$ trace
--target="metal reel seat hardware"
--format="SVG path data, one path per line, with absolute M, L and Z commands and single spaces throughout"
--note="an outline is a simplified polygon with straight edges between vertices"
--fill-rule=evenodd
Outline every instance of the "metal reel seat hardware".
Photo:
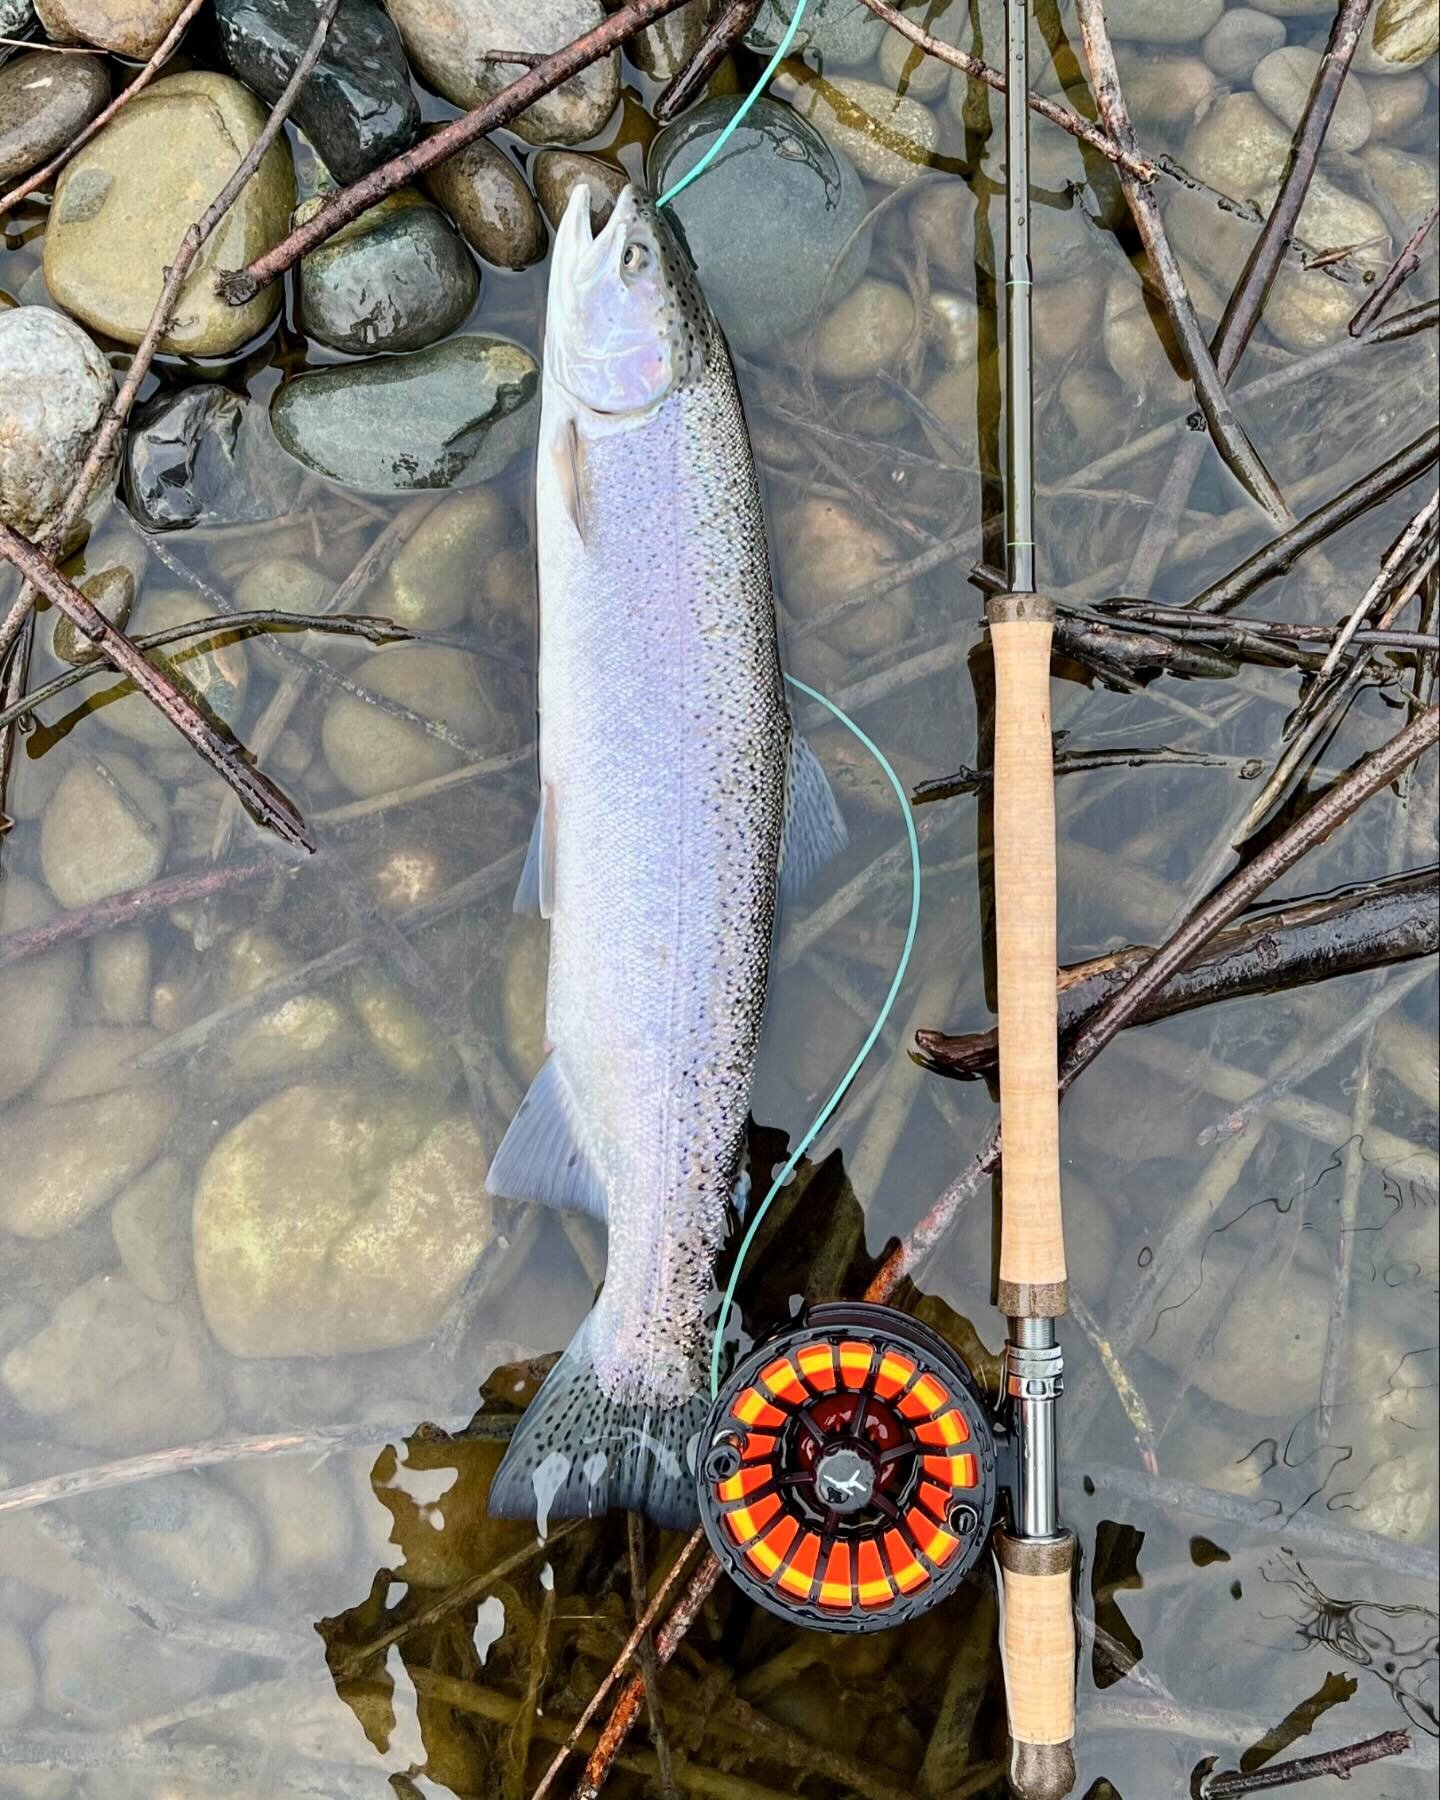
M 701 1519 L 717 1559 L 746 1594 L 774 1614 L 823 1630 L 845 1632 L 883 1629 L 923 1613 L 955 1589 L 988 1541 L 997 1503 L 997 1452 L 994 1427 L 969 1370 L 945 1341 L 923 1324 L 889 1307 L 857 1302 L 824 1304 L 754 1348 L 734 1370 L 712 1407 L 699 1450 Z

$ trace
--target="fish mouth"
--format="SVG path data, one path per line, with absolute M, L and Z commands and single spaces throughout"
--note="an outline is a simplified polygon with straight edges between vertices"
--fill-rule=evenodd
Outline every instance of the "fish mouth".
M 616 238 L 628 232 L 649 200 L 633 182 L 627 183 L 616 201 L 610 218 L 597 235 L 591 229 L 591 189 L 587 182 L 579 182 L 572 191 L 556 231 L 552 253 L 555 269 L 560 271 L 566 281 L 582 286 L 592 282 L 605 268 L 610 250 Z

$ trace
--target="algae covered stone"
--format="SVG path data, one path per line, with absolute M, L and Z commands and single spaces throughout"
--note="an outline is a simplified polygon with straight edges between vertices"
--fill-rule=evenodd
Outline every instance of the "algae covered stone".
M 492 264 L 515 271 L 529 266 L 544 256 L 548 241 L 535 199 L 515 162 L 501 149 L 483 137 L 461 148 L 423 176 L 425 188 L 453 221 L 471 247 Z M 540 163 L 546 157 L 564 152 L 544 152 L 534 166 L 538 190 Z
M 328 1355 L 396 1347 L 427 1335 L 459 1292 L 492 1234 L 492 1208 L 484 1189 L 487 1157 L 474 1123 L 464 1115 L 442 1115 L 388 1092 L 305 1084 L 275 1094 L 226 1133 L 213 1149 L 198 1179 L 194 1218 L 195 1272 L 207 1322 L 225 1349 L 238 1356 Z
M 184 8 L 185 0 L 35 0 L 35 9 L 50 38 L 57 43 L 86 43 L 141 61 L 158 48 Z
M 497 474 L 528 442 L 533 431 L 539 371 L 533 355 L 510 339 L 468 334 L 408 355 L 313 371 L 283 384 L 271 400 L 271 419 L 278 442 L 301 463 L 348 486 L 377 494 L 467 485 Z
M 454 742 L 428 732 L 419 724 L 378 709 L 362 699 L 341 695 L 329 704 L 322 729 L 325 756 L 335 777 L 352 793 L 363 797 L 392 791 L 458 768 L 463 754 Z M 461 652 L 429 645 L 396 645 L 372 653 L 355 671 L 356 679 L 367 688 L 446 728 L 447 733 L 479 750 L 493 748 L 509 736 L 504 717 L 480 682 L 474 659 Z
M 0 518 L 27 539 L 38 540 L 49 532 L 73 489 L 103 415 L 114 394 L 114 379 L 104 355 L 77 324 L 46 307 L 24 306 L 0 312 Z M 117 461 L 111 457 L 97 480 L 94 506 L 107 503 Z M 83 525 L 71 538 L 84 536 Z
M 123 1087 L 101 1095 L 51 1104 L 23 1102 L 0 1117 L 0 1164 L 5 1170 L 4 1194 L 0 1196 L 0 1227 L 26 1238 L 49 1239 L 87 1219 L 148 1165 L 162 1146 L 175 1116 L 177 1100 L 169 1089 Z
M 41 867 L 51 892 L 66 908 L 83 906 L 152 880 L 161 868 L 169 840 L 169 811 L 161 788 L 127 756 L 107 752 L 102 769 L 87 762 L 76 762 L 66 773 L 46 807 L 41 830 Z
M 100 112 L 110 97 L 110 78 L 103 58 L 82 55 L 60 56 L 46 52 L 29 52 L 18 56 L 0 71 L 0 188 L 44 161 L 73 140 L 81 128 Z
M 0 1105 L 26 1090 L 48 1064 L 68 1026 L 70 1004 L 81 974 L 81 952 L 78 945 L 62 945 L 41 956 L 0 970 L 0 1017 L 5 1023 L 0 1035 Z M 41 886 L 22 874 L 7 870 L 0 886 L 0 932 L 7 933 L 43 924 L 57 910 Z
M 252 93 L 231 77 L 197 70 L 162 78 L 138 95 L 66 166 L 57 183 L 44 244 L 44 277 L 57 305 L 96 330 L 129 345 L 139 345 L 182 236 L 224 185 L 261 132 L 267 113 Z M 295 197 L 290 151 L 283 135 L 276 140 L 199 256 L 181 291 L 161 349 L 192 356 L 228 355 L 269 325 L 280 307 L 281 288 L 273 283 L 244 305 L 232 308 L 214 291 L 217 272 L 242 266 L 285 236 Z

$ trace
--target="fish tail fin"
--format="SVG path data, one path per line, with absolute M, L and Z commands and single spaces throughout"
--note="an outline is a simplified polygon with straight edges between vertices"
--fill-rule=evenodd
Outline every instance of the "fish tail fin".
M 489 1510 L 493 1517 L 535 1518 L 543 1534 L 551 1518 L 595 1517 L 612 1510 L 637 1510 L 665 1529 L 690 1529 L 698 1520 L 694 1457 L 709 1404 L 699 1391 L 670 1403 L 642 1396 L 613 1400 L 601 1388 L 592 1347 L 597 1312 L 591 1312 L 521 1418 L 490 1488 Z

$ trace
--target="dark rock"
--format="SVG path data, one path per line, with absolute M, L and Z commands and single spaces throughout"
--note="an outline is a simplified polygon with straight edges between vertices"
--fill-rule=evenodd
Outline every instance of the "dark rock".
M 415 350 L 435 342 L 463 322 L 478 296 L 480 278 L 473 259 L 448 219 L 411 188 L 385 198 L 302 260 L 299 277 L 300 320 L 305 332 L 334 349 L 359 354 L 380 350 Z M 319 197 L 299 208 L 297 223 L 323 203 Z
M 534 159 L 532 174 L 540 204 L 552 227 L 558 226 L 573 188 L 582 181 L 590 187 L 591 230 L 598 232 L 608 220 L 615 204 L 628 179 L 623 171 L 597 158 L 566 150 L 545 150 Z
M 518 167 L 503 150 L 482 138 L 466 146 L 426 174 L 423 185 L 455 223 L 469 244 L 486 260 L 502 268 L 521 270 L 543 257 L 548 243 L 537 205 Z
M 29 39 L 34 33 L 38 24 L 31 0 L 0 0 L 0 37 L 14 40 Z M 14 43 L 8 44 L 0 42 L 0 64 L 4 64 L 13 56 L 19 53 Z
M 534 429 L 539 371 L 532 354 L 511 340 L 470 334 L 412 354 L 308 372 L 280 387 L 271 400 L 271 418 L 277 440 L 300 462 L 348 486 L 373 493 L 472 485 L 495 474 L 528 442 Z
M 138 409 L 129 437 L 124 470 L 124 493 L 132 514 L 149 530 L 262 520 L 287 512 L 301 482 L 298 469 L 273 443 L 265 408 L 221 386 L 203 384 L 159 395 Z
M 0 71 L 0 187 L 30 171 L 71 141 L 81 128 L 99 113 L 110 97 L 110 77 L 103 58 L 82 55 L 60 56 L 42 51 L 22 53 Z
M 389 16 L 374 0 L 346 0 L 331 25 L 322 55 L 300 93 L 292 114 L 336 179 L 347 184 L 415 142 L 420 130 L 420 114 L 400 36 Z M 214 0 L 223 50 L 231 69 L 268 102 L 273 102 L 284 88 L 314 32 L 322 0 Z
M 752 108 L 718 160 L 671 203 L 696 263 L 707 296 L 730 342 L 742 350 L 758 349 L 808 326 L 823 296 L 832 307 L 857 283 L 869 260 L 871 231 L 860 229 L 868 208 L 863 186 L 850 161 L 790 107 L 764 96 Z M 647 173 L 650 190 L 659 195 L 696 164 L 742 103 L 740 96 L 706 100 L 658 135 L 648 152 Z

